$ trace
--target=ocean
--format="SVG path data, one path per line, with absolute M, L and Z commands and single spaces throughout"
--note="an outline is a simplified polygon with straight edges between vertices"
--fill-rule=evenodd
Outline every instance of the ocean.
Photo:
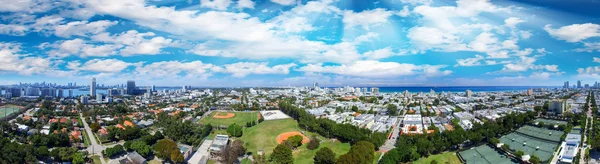
M 400 93 L 406 90 L 412 93 L 424 92 L 427 93 L 432 89 L 437 93 L 440 92 L 464 92 L 468 89 L 474 92 L 486 92 L 509 91 L 524 91 L 531 88 L 535 89 L 542 88 L 548 89 L 561 88 L 557 86 L 437 86 L 439 87 L 431 86 L 414 86 L 412 87 L 379 87 L 379 91 L 383 93 L 391 93 L 396 92 Z

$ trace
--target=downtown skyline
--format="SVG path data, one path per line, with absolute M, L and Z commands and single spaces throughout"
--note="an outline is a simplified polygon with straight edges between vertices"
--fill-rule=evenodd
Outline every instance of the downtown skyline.
M 148 1 L 94 0 L 72 1 L 25 0 L 21 1 L 7 1 L 0 9 L 0 85 L 41 82 L 89 84 L 91 78 L 96 78 L 99 84 L 114 85 L 123 84 L 128 80 L 135 80 L 138 85 L 227 87 L 244 86 L 310 86 L 317 81 L 322 86 L 560 86 L 567 80 L 574 84 L 579 80 L 591 86 L 600 76 L 600 57 L 595 56 L 600 50 L 600 13 L 592 6 L 598 6 L 600 2 L 582 1 L 575 4 L 559 1 L 496 1 L 474 0 L 444 1 L 411 0 L 349 1 L 336 0 L 306 1 L 284 0 L 259 1 L 247 0 L 178 0 Z

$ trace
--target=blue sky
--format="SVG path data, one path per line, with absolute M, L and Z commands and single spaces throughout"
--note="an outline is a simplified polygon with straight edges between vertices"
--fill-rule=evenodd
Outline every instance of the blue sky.
M 305 86 L 317 82 L 323 86 L 455 86 L 496 85 L 548 85 L 559 86 L 568 79 L 573 84 L 577 80 L 592 84 L 600 77 L 600 12 L 593 6 L 600 6 L 600 2 L 579 0 L 573 1 L 544 0 L 506 1 L 467 0 L 452 1 L 410 0 L 323 0 L 317 1 L 277 0 L 21 0 L 17 1 L 2 1 L 0 8 L 0 84 L 47 81 L 65 84 L 69 82 L 86 83 L 94 76 L 102 84 L 122 84 L 131 79 L 136 80 L 139 85 L 248 86 Z

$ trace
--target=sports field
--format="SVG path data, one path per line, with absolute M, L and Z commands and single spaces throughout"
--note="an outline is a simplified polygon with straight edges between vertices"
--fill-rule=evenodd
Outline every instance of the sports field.
M 205 117 L 200 120 L 200 123 L 205 125 L 210 123 L 214 126 L 221 125 L 229 125 L 235 123 L 241 126 L 246 126 L 246 123 L 250 121 L 257 121 L 258 117 L 258 112 L 212 112 L 209 116 Z M 231 113 L 235 115 L 232 117 L 230 117 Z M 231 118 L 223 118 L 225 117 L 229 117 Z
M 0 106 L 0 118 L 6 117 L 4 116 L 7 115 L 17 112 L 22 108 L 24 107 L 13 105 L 9 105 L 11 104 L 7 105 Z
M 433 160 L 437 161 L 437 163 L 442 163 L 440 164 L 449 163 L 453 164 L 456 163 L 461 163 L 456 153 L 457 152 L 445 152 L 445 153 L 433 155 L 430 156 L 425 158 L 421 158 L 413 163 L 414 164 L 430 164 Z
M 298 127 L 298 123 L 292 119 L 282 119 L 280 120 L 273 120 L 265 121 L 255 126 L 246 129 L 240 139 L 244 142 L 248 151 L 255 153 L 259 150 L 263 150 L 268 156 L 274 148 L 278 145 L 276 137 L 283 133 L 294 131 L 302 132 L 309 137 L 316 134 L 304 131 Z M 313 158 L 319 148 L 328 147 L 338 156 L 347 153 L 350 149 L 350 144 L 337 141 L 326 140 L 325 138 L 318 136 L 321 141 L 320 147 L 315 150 L 310 150 L 306 148 L 306 144 L 304 144 L 298 148 L 293 152 L 294 158 L 294 163 L 306 164 L 313 163 Z
M 462 158 L 468 164 L 517 164 L 518 162 L 511 159 L 487 145 L 483 145 L 476 147 L 459 152 L 459 154 Z
M 552 130 L 530 126 L 525 126 L 518 129 L 514 132 L 506 135 L 500 138 L 501 143 L 508 145 L 512 150 L 525 152 L 526 155 L 534 155 L 540 158 L 541 161 L 544 162 L 551 160 L 554 152 L 560 143 L 560 139 L 564 132 Z

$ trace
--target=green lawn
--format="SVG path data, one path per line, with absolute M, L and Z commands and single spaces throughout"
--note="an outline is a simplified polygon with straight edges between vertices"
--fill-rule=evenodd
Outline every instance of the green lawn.
M 253 127 L 246 129 L 240 139 L 244 142 L 248 151 L 255 153 L 259 150 L 263 150 L 268 156 L 277 145 L 276 138 L 280 133 L 295 131 L 303 131 L 298 127 L 298 123 L 292 119 L 284 119 L 278 120 L 265 121 Z M 313 163 L 312 159 L 318 150 L 308 150 L 305 145 L 304 145 L 294 150 L 294 163 L 306 164 Z M 350 143 L 343 143 L 336 141 L 329 141 L 324 138 L 317 135 L 321 141 L 320 148 L 325 147 L 329 147 L 338 156 L 347 153 L 350 149 Z M 315 133 L 305 132 L 310 138 Z
M 83 138 L 84 144 L 86 147 L 92 144 L 91 143 L 91 142 L 88 136 L 87 131 L 84 130 L 83 133 Z
M 101 164 L 102 163 L 99 157 L 100 156 L 93 156 L 93 158 L 92 156 L 93 164 Z
M 211 140 L 215 138 L 216 135 L 221 134 L 228 135 L 225 129 L 217 130 L 218 129 L 213 129 L 211 133 L 205 138 L 207 139 L 211 139 Z
M 293 152 L 294 158 L 294 163 L 307 164 L 309 164 L 314 163 L 313 159 L 317 151 L 321 148 L 327 147 L 331 149 L 336 154 L 336 158 L 342 155 L 347 153 L 350 149 L 350 147 L 351 147 L 349 143 L 344 143 L 332 141 L 324 141 L 326 142 L 321 142 L 320 147 L 314 150 L 309 150 L 306 146 L 306 144 L 301 146 Z
M 382 154 L 381 152 L 375 152 L 375 157 L 373 163 L 373 164 L 377 164 L 379 159 Z
M 256 121 L 258 118 L 258 112 L 232 112 L 236 115 L 235 116 L 231 118 L 225 118 L 219 119 L 217 118 L 213 118 L 214 115 L 218 113 L 219 112 L 213 112 L 208 116 L 206 117 L 201 119 L 200 122 L 202 124 L 212 124 L 213 126 L 222 125 L 229 125 L 235 123 L 241 126 L 246 126 L 246 123 L 250 121 Z
M 456 152 L 445 152 L 445 153 L 434 155 L 432 155 L 426 158 L 422 158 L 412 163 L 415 164 L 428 164 L 432 161 L 435 160 L 439 163 L 461 163 L 457 155 L 456 156 Z
M 239 163 L 244 164 L 251 164 L 252 161 L 250 159 L 246 158 L 247 159 L 244 159 Z

